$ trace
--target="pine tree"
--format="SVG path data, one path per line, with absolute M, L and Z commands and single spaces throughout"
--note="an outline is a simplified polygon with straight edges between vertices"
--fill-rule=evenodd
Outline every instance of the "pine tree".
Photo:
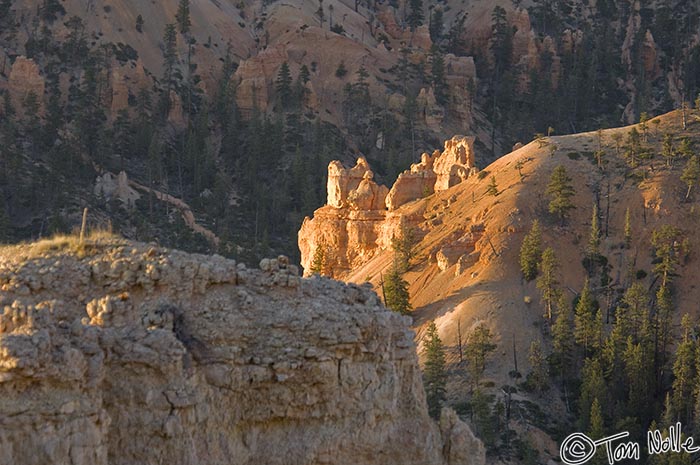
M 653 231 L 651 241 L 655 251 L 655 255 L 658 262 L 653 269 L 655 273 L 662 278 L 661 286 L 665 287 L 675 275 L 675 270 L 678 264 L 679 257 L 679 250 L 681 245 L 680 234 L 680 230 L 674 226 L 670 225 L 663 225 Z
M 447 376 L 445 368 L 445 351 L 441 340 L 439 336 L 435 322 L 432 320 L 427 329 L 424 341 L 424 349 L 425 363 L 423 373 L 423 382 L 427 400 L 429 415 L 435 419 L 439 419 L 442 404 L 446 401 L 446 386 Z
M 690 196 L 692 189 L 697 185 L 700 180 L 700 160 L 697 155 L 693 155 L 688 161 L 681 175 L 681 179 L 688 187 L 685 198 L 686 201 Z
M 305 64 L 301 66 L 299 74 L 299 78 L 302 83 L 305 84 L 310 80 L 310 73 L 308 68 Z
M 423 8 L 423 4 L 422 0 L 409 0 L 410 12 L 407 21 L 412 31 L 423 24 L 424 17 Z
M 575 195 L 575 191 L 571 183 L 572 179 L 568 175 L 563 165 L 559 165 L 554 170 L 550 179 L 546 192 L 551 198 L 549 205 L 549 212 L 559 216 L 563 225 L 569 211 L 575 208 L 570 198 Z
M 316 275 L 321 275 L 325 267 L 326 263 L 326 247 L 325 242 L 321 241 L 320 243 L 316 245 L 313 255 L 310 270 L 311 274 Z
M 403 314 L 409 314 L 411 308 L 409 291 L 408 290 L 408 283 L 403 279 L 400 266 L 395 260 L 385 277 L 384 284 L 384 295 L 387 307 L 394 311 Z
M 675 419 L 683 424 L 690 424 L 694 406 L 695 386 L 696 372 L 695 374 L 696 362 L 695 358 L 696 352 L 696 345 L 689 335 L 692 330 L 692 324 L 690 316 L 686 313 L 682 318 L 681 325 L 683 333 L 681 342 L 676 349 L 675 360 L 673 366 L 673 381 L 671 403 L 673 410 Z
M 445 65 L 444 58 L 438 47 L 434 45 L 431 49 L 430 59 L 431 57 L 431 81 L 434 91 L 437 103 L 443 105 L 447 103 L 448 98 L 447 94 L 448 88 L 445 76 Z
M 395 255 L 395 259 L 401 273 L 405 273 L 409 269 L 410 263 L 414 255 L 413 249 L 415 245 L 415 237 L 414 230 L 402 223 L 399 237 L 392 236 L 391 245 Z
M 650 400 L 649 395 L 650 391 L 649 380 L 651 374 L 649 370 L 649 362 L 644 355 L 644 350 L 641 343 L 633 343 L 631 335 L 627 340 L 627 347 L 623 355 L 623 359 L 625 367 L 626 385 L 628 389 L 628 412 L 632 415 L 648 416 L 645 412 L 645 408 Z
M 587 353 L 592 350 L 599 348 L 601 329 L 601 323 L 599 320 L 596 304 L 591 293 L 588 279 L 586 279 L 575 309 L 575 329 L 574 334 L 576 342 L 584 348 L 584 352 Z
M 629 249 L 631 245 L 632 233 L 630 213 L 629 207 L 627 207 L 625 214 L 624 235 L 625 247 Z
M 561 371 L 562 378 L 566 378 L 570 370 L 570 366 L 573 360 L 574 350 L 574 337 L 572 311 L 571 306 L 562 292 L 557 301 L 557 314 L 555 322 L 552 328 L 552 335 L 553 355 L 554 361 Z
M 136 31 L 140 33 L 144 32 L 143 31 L 144 22 L 143 18 L 141 14 L 139 14 L 136 19 L 135 26 Z
M 591 405 L 589 417 L 590 417 L 590 427 L 588 436 L 593 439 L 596 440 L 603 438 L 605 434 L 604 427 L 604 423 L 601 406 L 597 398 L 594 399 Z M 593 465 L 603 465 L 608 462 L 604 459 L 604 454 L 602 450 L 596 452 L 596 453 L 590 462 Z
M 601 405 L 601 409 L 604 410 L 607 403 L 607 398 L 606 394 L 607 390 L 600 361 L 598 358 L 585 358 L 581 373 L 581 393 L 579 399 L 579 410 L 581 414 L 579 418 L 579 427 L 583 430 L 589 430 L 590 426 L 590 416 L 591 408 L 595 399 L 598 399 Z
M 169 102 L 169 93 L 173 88 L 175 84 L 175 67 L 177 63 L 176 34 L 175 25 L 171 23 L 166 25 L 163 38 L 164 47 L 163 48 L 164 70 L 164 81 L 166 85 L 166 94 L 162 97 Z
M 489 328 L 484 323 L 480 323 L 472 332 L 469 336 L 465 348 L 465 354 L 469 364 L 469 371 L 471 375 L 472 382 L 474 386 L 478 386 L 479 381 L 485 369 L 485 364 L 488 354 L 494 351 L 496 347 L 492 342 L 492 336 Z
M 496 180 L 495 176 L 491 176 L 490 180 L 486 193 L 489 195 L 493 196 L 497 196 L 499 193 L 497 186 Z
M 592 263 L 599 256 L 600 238 L 600 232 L 598 214 L 598 208 L 596 203 L 594 203 L 593 206 L 591 225 L 587 250 L 587 254 Z
M 649 319 L 649 294 L 645 286 L 640 282 L 634 282 L 625 293 L 622 300 L 623 305 L 618 308 L 616 312 L 616 327 L 619 327 L 624 338 L 631 336 L 634 343 L 640 342 L 647 334 Z
M 541 342 L 538 340 L 533 340 L 530 346 L 528 360 L 531 366 L 531 372 L 528 378 L 529 382 L 536 392 L 540 394 L 547 388 L 548 382 L 548 375 L 546 365 L 546 360 L 542 350 Z
M 190 4 L 189 0 L 180 0 L 178 8 L 176 15 L 176 21 L 178 25 L 179 31 L 183 35 L 188 33 L 191 27 L 190 12 Z
M 442 37 L 444 24 L 443 23 L 443 12 L 441 8 L 435 8 L 432 13 L 430 19 L 429 30 L 431 39 L 434 44 L 440 41 Z
M 537 275 L 538 267 L 542 254 L 541 245 L 541 233 L 538 219 L 534 220 L 531 229 L 523 240 L 520 251 L 520 265 L 523 276 L 526 281 L 532 281 Z
M 674 139 L 672 134 L 667 133 L 663 135 L 662 150 L 661 155 L 666 161 L 667 167 L 671 167 L 676 154 L 676 151 L 674 145 Z
M 277 99 L 282 109 L 287 109 L 290 107 L 292 78 L 288 64 L 285 60 L 281 66 L 278 72 L 276 80 L 276 87 Z
M 560 292 L 557 288 L 558 284 L 557 275 L 559 265 L 554 250 L 550 247 L 543 252 L 540 264 L 540 277 L 536 280 L 537 287 L 542 293 L 542 299 L 545 305 L 545 318 L 551 321 L 553 305 L 557 300 Z

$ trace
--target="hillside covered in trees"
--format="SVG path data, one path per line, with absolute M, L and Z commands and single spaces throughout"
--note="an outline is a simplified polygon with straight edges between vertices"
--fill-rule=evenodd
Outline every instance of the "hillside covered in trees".
M 334 1 L 209 3 L 172 0 L 148 4 L 126 1 L 3 0 L 0 4 L 0 60 L 1 124 L 0 233 L 5 241 L 33 238 L 75 228 L 86 205 L 104 227 L 109 224 L 127 237 L 252 259 L 277 251 L 294 251 L 294 238 L 302 218 L 323 203 L 322 192 L 327 161 L 365 155 L 372 162 L 379 180 L 388 184 L 425 150 L 431 150 L 456 133 L 475 134 L 479 164 L 485 166 L 517 141 L 527 142 L 537 134 L 560 134 L 615 126 L 692 102 L 699 89 L 698 5 L 682 1 L 597 1 L 595 6 L 575 0 L 350 2 Z M 122 170 L 128 180 L 115 181 Z

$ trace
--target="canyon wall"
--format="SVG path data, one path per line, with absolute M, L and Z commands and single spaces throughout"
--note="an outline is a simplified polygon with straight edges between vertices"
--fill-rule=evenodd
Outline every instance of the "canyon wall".
M 128 242 L 78 246 L 70 253 L 60 250 L 73 246 L 55 241 L 0 250 L 0 285 L 2 289 L 0 317 L 0 465 L 62 463 L 99 465 L 154 464 L 211 465 L 222 464 L 484 464 L 484 448 L 452 411 L 444 410 L 439 424 L 429 419 L 409 319 L 384 309 L 371 289 L 321 278 L 303 279 L 285 257 L 263 260 L 258 271 L 217 256 L 192 255 Z

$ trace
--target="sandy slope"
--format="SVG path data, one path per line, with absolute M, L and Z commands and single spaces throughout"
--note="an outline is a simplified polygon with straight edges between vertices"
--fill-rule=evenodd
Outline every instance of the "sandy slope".
M 481 321 L 485 322 L 496 336 L 497 349 L 488 364 L 487 375 L 498 386 L 512 383 L 507 373 L 513 369 L 513 339 L 518 357 L 518 368 L 523 375 L 528 373 L 527 352 L 532 340 L 543 337 L 543 312 L 539 294 L 534 282 L 526 283 L 521 278 L 518 259 L 520 245 L 533 220 L 539 217 L 544 229 L 543 245 L 554 247 L 561 264 L 561 285 L 571 300 L 582 287 L 586 275 L 582 261 L 590 226 L 591 211 L 596 189 L 600 191 L 600 206 L 602 214 L 606 211 L 608 178 L 610 185 L 610 207 L 608 235 L 602 239 L 601 252 L 607 257 L 612 267 L 610 274 L 616 286 L 628 284 L 628 268 L 647 270 L 649 277 L 642 279 L 645 285 L 652 286 L 652 250 L 650 242 L 652 230 L 664 224 L 672 224 L 682 229 L 691 244 L 691 254 L 676 278 L 678 317 L 685 312 L 698 313 L 697 303 L 700 297 L 694 278 L 698 273 L 700 206 L 697 202 L 682 203 L 686 187 L 679 179 L 684 161 L 678 160 L 671 170 L 665 168 L 659 155 L 652 161 L 653 171 L 648 165 L 632 170 L 616 155 L 613 134 L 623 133 L 625 140 L 630 127 L 603 131 L 602 141 L 608 162 L 605 168 L 606 176 L 598 169 L 591 154 L 598 149 L 598 137 L 595 132 L 549 138 L 544 146 L 534 142 L 502 157 L 484 169 L 490 174 L 482 179 L 474 177 L 449 190 L 404 206 L 405 211 L 424 209 L 426 221 L 419 226 L 424 236 L 417 246 L 418 256 L 406 277 L 409 282 L 418 336 L 428 320 L 436 319 L 442 339 L 455 350 L 458 319 L 464 332 Z M 455 265 L 441 272 L 429 254 L 453 238 L 461 236 L 473 224 L 484 224 L 484 234 L 476 245 L 479 261 L 459 276 L 455 276 Z M 564 227 L 547 213 L 548 199 L 545 192 L 552 170 L 561 163 L 573 179 L 577 194 L 574 199 L 576 209 Z M 680 113 L 670 113 L 659 118 L 660 124 L 649 123 L 649 143 L 660 153 L 661 134 L 667 131 L 681 134 Z M 352 281 L 363 281 L 369 277 L 376 284 L 379 280 L 379 272 L 389 265 L 392 251 L 385 251 L 346 278 Z M 628 207 L 631 213 L 633 239 L 630 251 L 622 248 L 625 211 Z M 496 197 L 485 194 L 491 174 L 495 176 L 500 194 Z M 648 179 L 640 183 L 627 175 L 633 172 L 647 172 Z M 697 121 L 690 125 L 686 134 L 696 139 L 699 129 Z M 516 165 L 519 160 L 523 163 L 521 181 Z M 525 304 L 526 296 L 532 299 L 531 305 Z M 605 299 L 600 304 L 606 309 Z

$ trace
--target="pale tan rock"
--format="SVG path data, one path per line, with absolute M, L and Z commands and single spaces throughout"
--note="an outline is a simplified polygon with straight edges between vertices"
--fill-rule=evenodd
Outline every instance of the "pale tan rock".
M 445 446 L 443 450 L 443 454 L 446 462 L 450 464 L 471 465 L 485 464 L 485 448 L 481 442 L 473 433 L 466 424 L 463 423 L 452 409 L 448 408 L 443 408 L 440 417 L 440 429 L 442 434 L 445 439 Z
M 327 204 L 334 207 L 339 208 L 346 206 L 350 192 L 356 190 L 364 178 L 367 172 L 371 173 L 368 163 L 364 157 L 360 157 L 353 168 L 345 169 L 340 161 L 332 161 L 328 167 L 327 196 Z
M 473 146 L 475 138 L 471 136 L 455 136 L 445 142 L 443 152 L 435 151 L 432 156 L 424 152 L 419 163 L 412 164 L 410 169 L 400 174 L 391 189 L 376 185 L 372 179 L 372 172 L 364 158 L 359 158 L 354 168 L 347 169 L 338 161 L 332 161 L 328 166 L 327 204 L 314 212 L 314 218 L 305 217 L 298 235 L 298 243 L 301 254 L 301 262 L 305 275 L 309 274 L 314 255 L 323 248 L 326 273 L 332 276 L 338 276 L 367 262 L 380 251 L 390 248 L 392 238 L 399 236 L 406 227 L 416 230 L 418 224 L 423 221 L 421 207 L 414 209 L 410 215 L 403 214 L 399 208 L 408 203 L 447 189 L 465 180 L 475 172 Z M 465 250 L 450 259 L 450 267 L 462 253 L 469 253 Z
M 112 88 L 110 115 L 112 119 L 116 118 L 120 111 L 128 109 L 129 89 L 125 77 L 118 68 L 113 68 L 110 77 L 111 90 Z
M 185 127 L 185 122 L 181 98 L 176 92 L 171 90 L 170 93 L 170 110 L 168 114 L 168 122 L 173 125 L 177 127 Z
M 434 170 L 437 176 L 435 187 L 436 192 L 443 191 L 467 178 L 472 172 L 475 167 L 473 145 L 476 137 L 471 136 L 454 136 L 452 139 L 445 141 L 444 151 L 434 160 Z
M 355 190 L 351 190 L 348 195 L 348 203 L 351 208 L 357 210 L 382 210 L 385 206 L 385 202 L 389 189 L 385 186 L 379 185 L 373 181 L 373 173 L 370 171 L 366 171 L 361 182 Z
M 111 172 L 105 172 L 102 176 L 98 176 L 95 183 L 94 192 L 95 196 L 102 196 L 108 199 L 116 198 L 128 206 L 134 206 L 136 201 L 141 197 L 137 191 L 129 185 L 129 181 L 126 172 L 122 171 L 115 177 Z
M 417 96 L 416 101 L 419 113 L 423 118 L 426 125 L 432 130 L 436 132 L 440 132 L 442 123 L 445 117 L 445 110 L 437 103 L 432 86 L 427 88 L 422 88 Z
M 411 165 L 410 170 L 404 172 L 399 175 L 386 198 L 386 206 L 389 211 L 394 210 L 406 203 L 433 194 L 437 177 L 433 169 L 433 157 L 426 153 L 421 155 L 421 162 L 416 164 Z
M 391 463 L 444 465 L 483 464 L 483 447 L 457 417 L 445 410 L 439 425 L 429 418 L 409 319 L 384 309 L 375 293 L 364 287 L 317 278 L 304 280 L 294 275 L 285 256 L 261 262 L 264 271 L 248 269 L 222 257 L 194 255 L 125 242 L 110 242 L 81 257 L 57 250 L 38 257 L 31 247 L 2 258 L 3 278 L 19 289 L 41 276 L 50 276 L 48 288 L 21 294 L 12 289 L 2 294 L 6 304 L 0 314 L 0 465 L 62 463 L 113 465 L 162 462 L 177 465 L 229 464 L 280 464 L 299 465 L 313 463 L 375 465 Z M 138 282 L 152 281 L 152 291 L 146 293 Z M 126 285 L 122 292 L 109 291 Z M 149 269 L 161 270 L 157 277 Z

